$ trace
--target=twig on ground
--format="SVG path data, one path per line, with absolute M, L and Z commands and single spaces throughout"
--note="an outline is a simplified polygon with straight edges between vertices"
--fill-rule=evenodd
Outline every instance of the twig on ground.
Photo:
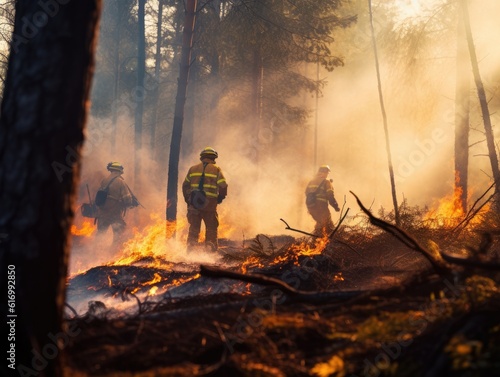
M 286 227 L 285 229 L 297 232 L 313 237 L 317 238 L 321 238 L 322 237 L 314 234 L 313 234 L 297 229 L 291 228 L 287 222 L 284 219 L 280 218 L 281 221 L 285 223 Z

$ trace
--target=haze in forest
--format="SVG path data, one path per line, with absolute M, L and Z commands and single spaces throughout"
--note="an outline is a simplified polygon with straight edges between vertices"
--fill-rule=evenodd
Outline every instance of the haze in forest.
M 244 118 L 235 121 L 238 111 L 230 96 L 223 97 L 213 113 L 198 111 L 193 134 L 193 152 L 181 155 L 179 174 L 179 196 L 178 219 L 185 221 L 185 209 L 180 188 L 188 168 L 199 161 L 199 151 L 206 146 L 212 146 L 220 153 L 217 163 L 226 175 L 229 186 L 228 197 L 219 207 L 222 235 L 237 241 L 251 238 L 258 234 L 288 234 L 279 218 L 285 219 L 293 227 L 310 231 L 314 225 L 304 206 L 304 188 L 321 164 L 329 164 L 337 201 L 351 209 L 351 215 L 358 213 L 359 209 L 349 191 L 353 191 L 376 212 L 382 206 L 387 212 L 392 210 L 391 196 L 382 120 L 378 96 L 373 53 L 368 26 L 368 9 L 358 13 L 358 22 L 344 30 L 336 30 L 332 53 L 344 57 L 344 65 L 329 72 L 310 63 L 296 68 L 314 81 L 317 77 L 326 83 L 317 102 L 318 149 L 316 166 L 314 162 L 314 132 L 316 121 L 316 99 L 314 93 L 298 93 L 293 100 L 297 104 L 309 104 L 309 117 L 303 127 L 293 128 L 271 122 L 263 125 L 257 138 L 247 131 L 252 128 L 252 121 Z M 398 201 L 408 200 L 408 205 L 435 206 L 438 200 L 452 193 L 454 178 L 453 165 L 456 47 L 457 43 L 456 14 L 445 20 L 435 19 L 422 29 L 423 23 L 435 14 L 442 16 L 447 11 L 436 11 L 435 7 L 446 1 L 384 1 L 374 3 L 374 15 L 382 77 L 382 83 L 390 134 Z M 168 141 L 170 134 L 161 135 L 166 141 L 158 159 L 150 154 L 147 137 L 143 137 L 142 168 L 140 182 L 134 182 L 134 114 L 125 106 L 118 111 L 116 146 L 114 152 L 110 142 L 111 118 L 92 115 L 87 131 L 88 137 L 85 145 L 80 201 L 86 201 L 86 182 L 95 194 L 99 182 L 106 174 L 106 163 L 119 160 L 125 167 L 125 178 L 145 207 L 130 211 L 126 220 L 129 226 L 143 226 L 151 222 L 150 213 L 164 217 L 166 201 L 166 181 L 168 165 Z M 500 51 L 494 48 L 500 27 L 492 15 L 500 13 L 500 2 L 490 0 L 470 3 L 471 21 L 482 77 L 487 89 L 493 125 L 499 123 L 497 91 L 499 78 Z M 471 73 L 469 78 L 471 98 L 471 124 L 469 182 L 472 199 L 481 194 L 490 184 L 490 169 L 477 96 Z M 393 20 L 395 26 L 388 30 L 390 11 L 400 13 Z M 364 2 L 353 2 L 346 13 L 362 8 Z M 93 90 L 92 103 L 100 103 L 99 90 Z M 159 116 L 164 116 L 166 103 L 158 103 Z M 172 118 L 164 118 L 170 130 Z M 339 215 L 331 209 L 335 222 Z M 284 143 L 274 142 L 282 139 L 293 141 Z M 96 70 L 103 69 L 98 60 Z

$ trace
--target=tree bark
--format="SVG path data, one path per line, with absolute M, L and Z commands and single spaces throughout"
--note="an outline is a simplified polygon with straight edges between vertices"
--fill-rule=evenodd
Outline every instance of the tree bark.
M 371 0 L 368 0 L 370 20 L 370 25 L 372 37 L 372 43 L 374 52 L 378 86 L 379 98 L 380 104 L 383 120 L 385 137 L 386 145 L 386 151 L 387 155 L 389 172 L 391 187 L 391 191 L 395 216 L 395 223 L 399 226 L 400 222 L 399 215 L 399 211 L 397 197 L 392 159 L 389 134 L 388 125 L 383 96 L 382 89 L 378 56 L 378 54 L 375 36 L 373 24 L 373 16 L 372 11 Z
M 468 175 L 469 143 L 469 116 L 470 98 L 469 89 L 470 91 L 469 78 L 470 73 L 467 58 L 467 42 L 465 36 L 465 32 L 463 18 L 461 18 L 458 25 L 457 54 L 456 88 L 455 107 L 455 193 L 457 193 L 458 204 L 464 215 L 467 213 Z
M 158 120 L 158 106 L 160 94 L 160 84 L 159 86 L 160 78 L 161 56 L 162 28 L 163 8 L 163 4 L 164 0 L 159 0 L 158 4 L 157 37 L 155 56 L 155 73 L 156 87 L 154 95 L 153 112 L 153 120 L 151 125 L 150 138 L 150 153 L 154 160 L 155 155 L 155 147 L 156 131 Z
M 89 105 L 88 101 L 93 70 L 96 35 L 101 0 L 54 2 L 52 8 L 41 8 L 40 3 L 30 0 L 17 0 L 16 19 L 0 120 L 0 231 L 3 235 L 0 244 L 0 273 L 2 284 L 2 297 L 7 298 L 8 271 L 15 271 L 15 306 L 7 307 L 6 300 L 2 306 L 3 320 L 15 320 L 15 366 L 19 375 L 57 376 L 63 375 L 61 355 L 65 340 L 77 335 L 81 329 L 63 329 L 62 323 L 71 226 L 79 178 L 84 130 Z M 4 361 L 0 367 L 3 375 L 13 372 Z
M 498 164 L 498 160 L 491 122 L 485 90 L 481 78 L 473 39 L 472 34 L 467 4 L 467 0 L 461 0 L 461 6 L 464 22 L 470 57 L 475 82 L 477 89 L 482 114 L 486 137 L 490 161 L 492 169 L 493 178 L 495 182 L 495 190 L 498 196 L 500 192 L 500 172 Z
M 135 166 L 134 173 L 136 186 L 138 183 L 141 170 L 141 157 L 142 139 L 143 119 L 145 92 L 144 84 L 145 72 L 145 6 L 146 0 L 138 0 L 138 53 L 137 76 L 136 98 L 135 121 Z
M 194 59 L 190 68 L 190 93 L 192 94 L 187 97 L 186 108 L 185 121 L 185 125 L 184 127 L 185 131 L 182 146 L 182 155 L 185 157 L 189 157 L 193 151 L 194 131 L 195 127 L 196 111 L 196 96 L 198 77 L 198 68 L 197 61 Z
M 167 188 L 167 197 L 166 220 L 171 223 L 176 221 L 178 196 L 177 192 L 178 188 L 180 147 L 182 138 L 182 129 L 184 117 L 184 113 L 191 58 L 191 54 L 194 31 L 197 4 L 197 0 L 187 0 L 183 37 L 180 67 L 174 116 L 173 128 L 169 156 L 169 166 Z
M 114 154 L 116 146 L 116 135 L 118 112 L 117 103 L 118 105 L 119 88 L 121 68 L 120 57 L 121 33 L 121 24 L 123 11 L 120 5 L 122 0 L 116 0 L 117 19 L 114 32 L 115 43 L 114 60 L 114 72 L 113 95 L 112 120 L 111 149 L 111 153 Z

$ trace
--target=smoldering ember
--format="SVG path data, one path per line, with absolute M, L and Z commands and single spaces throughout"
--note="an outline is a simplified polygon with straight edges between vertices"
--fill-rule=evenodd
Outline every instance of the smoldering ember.
M 500 61 L 498 44 L 500 4 L 497 0 L 268 1 L 256 0 L 85 0 L 5 0 L 0 3 L 0 87 L 0 271 L 4 297 L 2 311 L 6 337 L 0 376 L 313 376 L 317 377 L 406 376 L 494 376 L 500 374 L 500 169 L 498 164 Z

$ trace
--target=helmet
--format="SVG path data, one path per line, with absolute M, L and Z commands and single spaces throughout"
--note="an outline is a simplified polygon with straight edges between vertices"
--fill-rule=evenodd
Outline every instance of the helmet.
M 318 172 L 324 172 L 329 173 L 331 170 L 329 166 L 330 165 L 321 165 L 319 168 Z
M 107 164 L 107 170 L 111 172 L 112 171 L 117 171 L 123 174 L 124 170 L 124 167 L 118 162 L 111 162 Z
M 200 156 L 200 158 L 207 157 L 214 159 L 219 157 L 217 151 L 211 147 L 206 147 L 201 151 Z

